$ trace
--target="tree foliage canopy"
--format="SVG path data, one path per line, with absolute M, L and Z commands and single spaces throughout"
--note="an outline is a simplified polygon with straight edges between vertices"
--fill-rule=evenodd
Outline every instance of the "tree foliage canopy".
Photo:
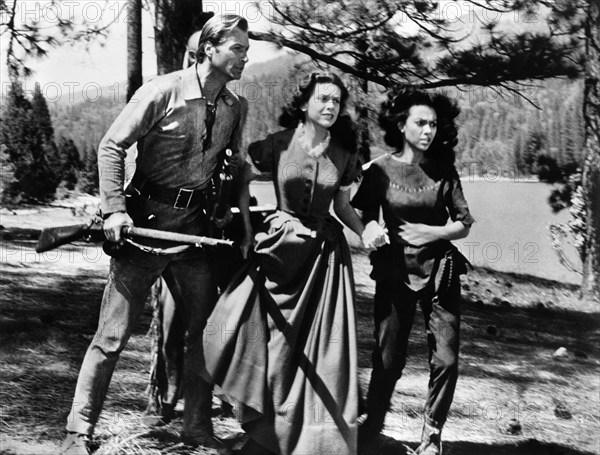
M 84 17 L 77 20 L 71 9 L 78 3 L 74 2 L 67 2 L 63 3 L 58 0 L 50 0 L 46 2 L 32 2 L 25 0 L 0 0 L 0 35 L 6 48 L 6 61 L 11 81 L 15 81 L 32 75 L 32 71 L 28 64 L 28 60 L 47 56 L 50 49 L 60 45 L 77 42 L 88 42 L 99 37 L 106 37 L 110 26 L 118 19 L 119 14 L 104 14 L 110 6 L 108 2 L 97 4 L 101 8 L 100 17 L 110 16 L 111 19 L 104 21 L 97 20 L 91 21 Z
M 427 88 L 462 85 L 480 85 L 502 87 L 515 90 L 510 84 L 553 77 L 575 77 L 581 70 L 581 42 L 574 33 L 581 25 L 581 13 L 576 6 L 579 2 L 557 2 L 508 0 L 467 0 L 460 2 L 368 0 L 336 0 L 325 4 L 317 0 L 300 0 L 292 2 L 269 0 L 266 6 L 261 2 L 263 12 L 275 26 L 268 33 L 252 32 L 251 38 L 270 41 L 306 54 L 314 59 L 360 78 L 388 87 L 400 84 L 412 84 Z M 518 21 L 536 23 L 536 27 L 513 27 Z

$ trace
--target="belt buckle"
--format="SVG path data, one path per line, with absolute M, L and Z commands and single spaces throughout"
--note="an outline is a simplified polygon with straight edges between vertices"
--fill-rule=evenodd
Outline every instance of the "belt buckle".
M 194 195 L 194 190 L 182 188 L 177 191 L 178 193 L 176 199 L 174 203 L 173 208 L 178 209 L 187 209 L 192 199 L 193 193 Z

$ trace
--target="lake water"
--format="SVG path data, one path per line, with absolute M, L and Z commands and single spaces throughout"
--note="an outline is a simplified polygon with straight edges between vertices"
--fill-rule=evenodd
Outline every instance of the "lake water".
M 559 263 L 557 255 L 551 247 L 547 228 L 548 224 L 566 222 L 569 216 L 568 211 L 563 210 L 560 214 L 553 214 L 547 202 L 552 187 L 543 183 L 533 182 L 470 180 L 463 180 L 463 188 L 472 213 L 476 221 L 468 238 L 455 242 L 463 254 L 476 266 L 483 266 L 497 270 L 531 275 L 569 283 L 580 283 L 580 275 L 566 269 Z M 251 193 L 257 197 L 259 203 L 276 203 L 271 182 L 252 182 Z M 572 247 L 565 245 L 565 249 L 570 257 L 577 258 L 576 253 Z M 357 237 L 348 230 L 348 239 L 353 243 Z

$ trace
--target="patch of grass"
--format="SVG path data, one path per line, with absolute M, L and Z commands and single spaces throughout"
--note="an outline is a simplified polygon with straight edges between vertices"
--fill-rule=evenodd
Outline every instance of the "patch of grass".
M 478 268 L 463 279 L 461 374 L 449 419 L 444 430 L 445 455 L 524 455 L 547 454 L 580 455 L 600 452 L 600 440 L 596 432 L 600 422 L 600 351 L 600 314 L 596 303 L 579 301 L 574 286 Z M 108 263 L 71 260 L 82 250 L 80 245 L 66 247 L 59 261 L 34 260 L 32 239 L 3 240 L 6 251 L 19 251 L 4 262 L 0 279 L 0 429 L 0 453 L 56 453 L 64 435 L 64 428 L 81 362 L 95 330 Z M 147 307 L 117 365 L 96 433 L 96 455 L 211 454 L 207 450 L 187 448 L 180 443 L 181 414 L 168 426 L 155 431 L 142 425 L 140 418 L 146 406 L 150 345 L 147 333 L 152 313 Z M 368 454 L 408 454 L 418 443 L 428 377 L 427 350 L 422 317 L 417 315 L 410 339 L 408 363 L 396 389 L 386 422 L 384 443 Z M 370 266 L 362 250 L 352 249 L 357 292 L 357 317 L 359 348 L 359 374 L 362 390 L 366 391 L 370 375 L 373 326 L 372 312 L 374 284 L 368 277 Z M 243 441 L 239 424 L 233 418 L 219 415 L 219 402 L 215 399 L 213 420 L 217 434 L 235 445 Z M 561 346 L 570 354 L 559 360 L 552 355 Z M 514 418 L 521 425 L 518 433 L 509 432 Z

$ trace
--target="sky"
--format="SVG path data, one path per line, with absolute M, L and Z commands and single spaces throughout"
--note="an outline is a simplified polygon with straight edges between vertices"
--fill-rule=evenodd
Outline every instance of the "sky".
M 57 33 L 57 19 L 71 17 L 77 22 L 84 19 L 91 25 L 104 26 L 109 24 L 108 37 L 95 39 L 90 42 L 50 48 L 47 57 L 40 59 L 29 59 L 26 64 L 34 70 L 34 75 L 23 84 L 26 93 L 32 93 L 36 82 L 41 83 L 42 91 L 49 103 L 70 100 L 77 93 L 82 93 L 87 100 L 98 99 L 108 89 L 111 95 L 118 96 L 125 90 L 126 70 L 126 0 L 62 0 L 54 4 L 48 0 L 7 0 L 9 4 L 13 1 L 17 1 L 17 22 L 26 23 L 36 21 L 50 33 Z M 539 21 L 539 15 L 529 18 L 512 15 L 504 17 L 488 17 L 491 13 L 474 10 L 470 2 L 442 0 L 435 14 L 450 21 L 451 27 L 458 27 L 467 35 L 471 35 L 480 25 L 478 17 L 488 20 L 497 20 L 511 27 L 532 26 L 532 21 Z M 256 8 L 253 0 L 203 0 L 204 9 L 218 14 L 233 13 L 246 17 L 252 30 L 265 31 L 271 26 L 267 18 L 273 14 L 267 0 L 258 0 L 263 15 Z M 146 79 L 156 74 L 156 57 L 154 51 L 153 28 L 153 18 L 150 12 L 143 11 L 143 74 Z M 262 42 L 251 41 L 249 56 L 250 65 L 270 59 L 277 55 L 273 45 Z M 1 36 L 0 41 L 0 57 L 1 99 L 3 100 L 9 87 L 6 66 L 6 36 Z M 394 18 L 396 25 L 395 29 L 402 37 L 418 33 L 418 26 L 401 14 Z M 317 22 L 328 14 L 335 14 L 332 4 L 324 3 L 314 11 L 313 21 Z
M 118 91 L 125 89 L 127 53 L 126 42 L 126 16 L 124 0 L 64 0 L 54 6 L 48 1 L 17 0 L 17 21 L 22 23 L 36 20 L 50 33 L 56 30 L 58 18 L 73 17 L 77 22 L 85 18 L 89 24 L 102 26 L 109 25 L 107 39 L 95 39 L 89 43 L 80 43 L 51 48 L 45 58 L 27 60 L 27 64 L 35 73 L 24 83 L 26 92 L 32 92 L 36 82 L 40 83 L 44 94 L 49 102 L 65 101 L 76 92 L 83 91 L 92 99 L 100 95 L 103 90 L 108 90 L 116 96 Z M 269 27 L 269 21 L 259 13 L 250 0 L 242 1 L 208 1 L 204 0 L 204 9 L 218 14 L 233 13 L 247 17 L 251 29 L 263 31 Z M 156 75 L 156 56 L 154 50 L 153 27 L 153 18 L 149 11 L 143 11 L 142 45 L 143 51 L 143 73 L 145 78 Z M 272 59 L 277 53 L 270 43 L 251 41 L 249 56 L 250 64 Z M 8 87 L 6 60 L 6 38 L 1 36 L 0 43 L 2 94 L 3 99 Z

